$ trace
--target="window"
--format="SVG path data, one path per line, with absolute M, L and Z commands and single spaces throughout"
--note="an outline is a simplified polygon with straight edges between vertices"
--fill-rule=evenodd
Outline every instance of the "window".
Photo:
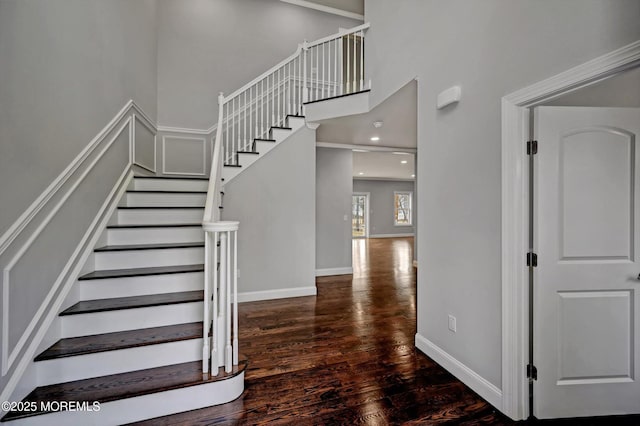
M 394 192 L 394 224 L 397 226 L 412 226 L 412 192 Z

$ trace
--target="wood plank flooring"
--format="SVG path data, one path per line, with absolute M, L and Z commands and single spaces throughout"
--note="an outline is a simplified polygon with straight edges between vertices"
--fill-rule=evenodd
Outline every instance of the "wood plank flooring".
M 318 296 L 240 304 L 240 349 L 250 362 L 246 372 L 246 390 L 238 400 L 223 405 L 150 420 L 139 424 L 150 425 L 198 425 L 231 424 L 261 425 L 265 424 L 328 425 L 447 424 L 452 425 L 515 424 L 413 346 L 416 329 L 416 276 L 412 264 L 413 238 L 389 238 L 385 239 L 354 240 L 354 275 L 317 278 Z M 579 420 L 575 424 L 612 424 L 610 417 L 608 422 Z M 619 424 L 639 424 L 625 418 Z M 572 420 L 550 424 L 574 424 Z

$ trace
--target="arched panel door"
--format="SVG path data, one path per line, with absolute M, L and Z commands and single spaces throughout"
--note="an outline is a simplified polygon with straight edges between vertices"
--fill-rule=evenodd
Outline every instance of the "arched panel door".
M 534 245 L 539 261 L 534 273 L 534 363 L 539 377 L 534 386 L 534 415 L 539 418 L 570 417 L 640 413 L 640 317 L 637 312 L 640 301 L 640 263 L 638 258 L 640 247 L 640 158 L 637 145 L 640 132 L 640 108 L 540 107 L 536 109 L 536 137 L 538 141 L 538 153 L 535 158 Z

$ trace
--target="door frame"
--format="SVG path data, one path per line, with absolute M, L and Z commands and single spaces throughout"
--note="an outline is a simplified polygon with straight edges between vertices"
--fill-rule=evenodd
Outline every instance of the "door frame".
M 369 238 L 370 232 L 370 217 L 369 213 L 370 201 L 370 192 L 352 192 L 352 196 L 365 196 L 365 237 L 353 237 L 353 224 L 351 230 L 351 234 L 352 238 Z M 352 214 L 352 221 L 353 219 L 353 212 Z
M 640 66 L 640 40 L 632 43 L 546 79 L 511 93 L 502 98 L 502 196 L 502 217 L 501 221 L 502 241 L 502 269 L 501 273 L 502 297 L 502 412 L 516 420 L 526 419 L 529 415 L 527 366 L 529 343 L 528 320 L 528 269 L 526 265 L 526 254 L 529 249 L 528 233 L 529 221 L 529 165 L 525 142 L 529 139 L 529 118 L 527 108 L 536 106 L 570 92 L 599 82 L 623 71 Z

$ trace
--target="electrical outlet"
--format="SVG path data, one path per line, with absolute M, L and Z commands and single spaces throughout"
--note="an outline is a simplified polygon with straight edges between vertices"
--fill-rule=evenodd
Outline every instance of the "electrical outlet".
M 448 315 L 448 326 L 449 330 L 455 333 L 456 331 L 456 317 L 455 317 L 452 315 Z

